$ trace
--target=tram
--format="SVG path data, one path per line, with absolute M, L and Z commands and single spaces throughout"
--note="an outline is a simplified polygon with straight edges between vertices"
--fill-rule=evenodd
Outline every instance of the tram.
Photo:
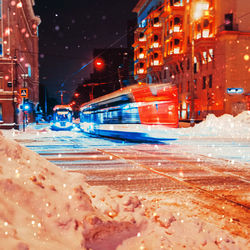
M 71 130 L 73 127 L 73 119 L 72 121 L 73 112 L 72 108 L 68 105 L 56 105 L 53 109 L 53 120 L 51 125 L 51 129 L 54 130 Z
M 178 128 L 178 92 L 176 86 L 169 84 L 135 84 L 137 85 L 132 85 L 101 97 L 95 99 L 81 105 L 80 110 L 80 129 L 84 132 L 103 136 L 130 139 L 134 139 L 142 137 L 147 138 L 150 136 L 142 129 L 146 126 L 154 126 L 158 125 L 173 128 Z

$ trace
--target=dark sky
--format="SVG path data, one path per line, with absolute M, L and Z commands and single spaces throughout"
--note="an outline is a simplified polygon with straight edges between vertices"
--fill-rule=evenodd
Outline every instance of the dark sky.
M 87 67 L 78 73 L 76 73 L 82 66 L 90 62 L 92 58 L 92 52 L 94 48 L 102 48 L 111 47 L 115 48 L 122 47 L 126 47 L 126 42 L 127 22 L 129 19 L 136 18 L 136 14 L 131 12 L 139 0 L 35 0 L 34 10 L 36 15 L 40 16 L 41 22 L 39 29 L 39 46 L 40 82 L 48 88 L 49 96 L 56 96 L 60 99 L 57 91 L 63 89 L 69 92 L 65 94 L 65 102 L 69 101 L 77 85 L 87 78 L 92 70 L 92 63 Z

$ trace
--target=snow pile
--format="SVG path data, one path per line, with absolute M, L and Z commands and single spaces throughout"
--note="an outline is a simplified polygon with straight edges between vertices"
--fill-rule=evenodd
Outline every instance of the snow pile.
M 234 237 L 227 232 L 222 230 L 195 217 L 181 216 L 177 211 L 169 209 L 163 202 L 147 199 L 130 194 L 121 193 L 106 187 L 97 187 L 89 186 L 84 180 L 84 176 L 76 173 L 67 173 L 33 152 L 13 141 L 7 139 L 0 134 L 0 249 L 28 249 L 55 250 L 59 249 L 74 250 L 79 249 L 108 250 L 117 249 L 122 250 L 147 249 L 247 249 L 249 245 L 245 239 Z M 162 196 L 161 201 L 167 200 L 166 196 Z
M 188 128 L 180 129 L 181 133 L 187 135 L 187 134 L 191 137 L 204 137 L 235 138 L 241 138 L 250 139 L 250 111 L 245 111 L 235 117 L 231 115 L 227 114 L 217 117 L 215 115 L 211 114 L 208 115 L 205 121 L 195 125 L 193 128 Z

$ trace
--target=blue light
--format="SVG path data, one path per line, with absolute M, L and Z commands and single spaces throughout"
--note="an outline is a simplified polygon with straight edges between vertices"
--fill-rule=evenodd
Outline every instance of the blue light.
M 23 107 L 23 109 L 27 111 L 28 110 L 30 109 L 30 106 L 27 104 L 26 103 Z

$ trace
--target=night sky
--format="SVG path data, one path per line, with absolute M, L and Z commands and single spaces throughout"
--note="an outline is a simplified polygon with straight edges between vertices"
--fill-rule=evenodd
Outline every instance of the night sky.
M 35 0 L 34 10 L 36 15 L 40 16 L 41 22 L 39 29 L 39 45 L 40 83 L 46 86 L 50 97 L 56 97 L 60 101 L 60 95 L 56 92 L 62 89 L 68 91 L 64 96 L 64 103 L 69 102 L 77 85 L 87 78 L 92 71 L 92 64 L 77 73 L 82 66 L 89 63 L 92 58 L 92 52 L 94 48 L 105 48 L 114 47 L 112 48 L 126 47 L 127 21 L 131 19 L 136 18 L 136 14 L 131 12 L 139 0 Z

